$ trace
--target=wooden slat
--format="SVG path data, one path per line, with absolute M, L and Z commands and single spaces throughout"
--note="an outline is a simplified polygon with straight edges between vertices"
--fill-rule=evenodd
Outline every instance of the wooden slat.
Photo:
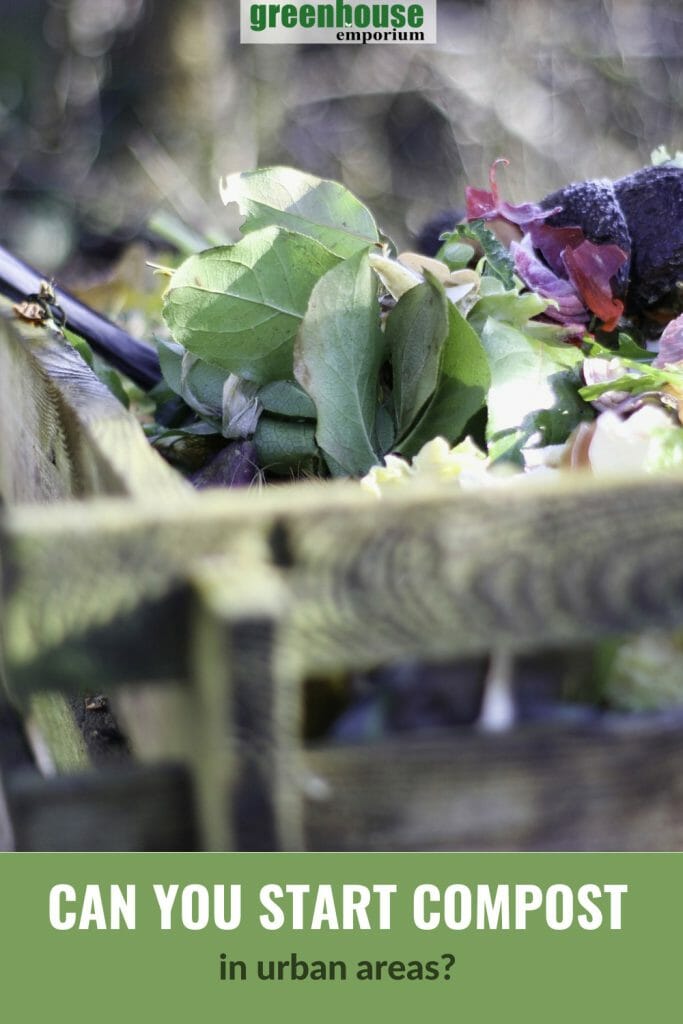
M 27 732 L 33 743 L 38 763 L 46 774 L 61 773 L 71 773 L 87 769 L 90 761 L 84 738 L 77 727 L 69 704 L 61 694 L 40 692 L 33 696 L 26 722 Z
M 157 759 L 172 750 L 191 765 L 198 787 L 204 846 L 352 849 L 543 848 L 678 848 L 681 844 L 681 724 L 653 721 L 639 732 L 538 727 L 491 737 L 457 732 L 448 737 L 302 751 L 299 725 L 300 685 L 306 672 L 361 669 L 406 658 L 444 659 L 489 652 L 493 645 L 522 651 L 683 622 L 683 480 L 676 477 L 604 482 L 578 476 L 463 493 L 444 487 L 399 493 L 378 503 L 354 484 L 280 486 L 262 492 L 193 494 L 149 449 L 140 429 L 57 338 L 0 323 L 0 411 L 8 426 L 0 435 L 0 487 L 8 505 L 0 525 L 4 651 L 10 685 L 22 701 L 39 688 L 73 692 L 123 686 L 131 726 L 142 709 L 136 744 Z M 168 843 L 178 821 L 131 818 L 129 784 L 91 775 L 42 781 L 23 771 L 5 786 L 20 847 L 54 848 L 59 808 L 73 824 L 74 843 L 97 843 L 104 820 L 117 821 L 127 844 Z M 185 813 L 165 797 L 161 802 L 170 816 Z M 142 679 L 165 684 L 136 695 Z
M 308 773 L 305 830 L 306 848 L 318 850 L 670 850 L 683 848 L 683 741 L 681 716 L 656 717 L 649 720 L 613 719 L 610 726 L 576 729 L 545 724 L 487 736 L 463 730 L 438 739 L 403 737 L 378 744 L 326 747 L 306 753 Z
M 150 447 L 138 422 L 92 373 L 75 350 L 55 331 L 23 322 L 13 315 L 11 305 L 0 304 L 0 407 L 2 419 L 0 434 L 0 494 L 6 504 L 52 502 L 96 495 L 147 496 L 152 500 L 161 501 L 192 499 L 194 492 Z M 58 770 L 76 770 L 87 758 L 66 701 L 54 694 L 34 703 L 29 717 L 50 752 L 50 758 Z M 136 696 L 126 696 L 123 711 L 135 721 Z M 163 701 L 174 700 L 174 711 L 179 699 L 157 692 L 153 699 L 160 709 Z M 96 668 L 84 688 L 92 689 L 99 684 Z M 73 665 L 66 668 L 70 677 L 73 673 Z
M 27 743 L 22 721 L 16 710 L 0 701 L 0 853 L 14 850 L 15 842 L 12 818 L 6 790 L 7 779 L 19 770 L 30 770 L 34 767 L 31 753 Z
M 7 504 L 51 501 L 98 494 L 147 495 L 158 500 L 194 496 L 191 488 L 150 448 L 138 423 L 97 379 L 73 348 L 54 331 L 17 320 L 5 303 L 0 308 L 0 405 L 3 429 L 0 433 L 0 492 Z
M 196 848 L 197 842 L 191 781 L 182 766 L 169 765 L 143 766 L 133 765 L 94 773 L 56 776 L 44 780 L 36 772 L 24 771 L 15 772 L 6 780 L 5 794 L 11 815 L 16 849 L 20 851 L 157 851 L 190 850 Z
M 425 495 L 407 493 L 378 503 L 350 483 L 345 487 L 281 487 L 260 495 L 207 494 L 190 506 L 153 507 L 140 503 L 92 503 L 86 522 L 77 508 L 13 510 L 6 515 L 1 542 L 5 600 L 6 657 L 15 687 L 30 686 L 37 666 L 46 685 L 65 686 L 65 665 L 83 663 L 92 671 L 99 651 L 108 686 L 131 680 L 140 669 L 150 670 L 149 637 L 165 637 L 156 650 L 163 675 L 169 671 L 163 653 L 179 627 L 168 602 L 179 600 L 197 561 L 218 556 L 234 559 L 248 573 L 270 565 L 281 573 L 291 593 L 285 628 L 292 649 L 303 654 L 306 670 L 363 668 L 404 657 L 445 658 L 487 652 L 496 644 L 518 651 L 589 640 L 602 635 L 676 626 L 683 622 L 683 523 L 679 514 L 683 484 L 677 477 L 606 483 L 582 476 L 468 493 L 455 493 L 446 487 Z M 59 600 L 55 600 L 55 580 L 59 580 Z
M 192 644 L 196 742 L 192 756 L 204 839 L 208 849 L 268 850 L 272 849 L 297 850 L 303 847 L 302 823 L 301 748 L 302 678 L 300 661 L 282 649 L 282 625 L 291 596 L 278 571 L 218 559 L 202 566 L 195 576 L 196 598 Z

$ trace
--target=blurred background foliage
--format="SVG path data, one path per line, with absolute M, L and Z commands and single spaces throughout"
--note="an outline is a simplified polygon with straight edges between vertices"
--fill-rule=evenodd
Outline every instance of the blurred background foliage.
M 484 186 L 490 162 L 500 155 L 512 160 L 502 187 L 512 200 L 535 199 L 573 179 L 620 176 L 646 163 L 656 144 L 683 149 L 683 4 L 678 0 L 518 0 L 438 0 L 439 40 L 438 46 L 240 46 L 238 0 L 0 0 L 0 240 L 47 272 L 92 270 L 116 257 L 128 239 L 143 235 L 150 215 L 169 210 L 200 231 L 234 237 L 236 224 L 219 201 L 217 179 L 228 172 L 280 162 L 343 181 L 375 211 L 384 230 L 404 246 L 425 219 L 444 207 L 461 206 L 466 182 Z

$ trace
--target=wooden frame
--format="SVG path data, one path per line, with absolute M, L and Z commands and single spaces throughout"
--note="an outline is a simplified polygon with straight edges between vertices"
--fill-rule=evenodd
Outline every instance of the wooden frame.
M 128 822 L 128 848 L 188 844 L 196 805 L 199 846 L 210 849 L 671 849 L 683 843 L 683 735 L 676 719 L 609 716 L 591 727 L 534 725 L 491 736 L 464 729 L 435 738 L 392 739 L 373 745 L 306 746 L 300 738 L 303 679 L 318 672 L 366 669 L 406 658 L 445 659 L 499 651 L 518 652 L 585 644 L 605 635 L 679 626 L 683 617 L 683 520 L 680 514 L 683 482 L 673 477 L 606 482 L 580 476 L 462 493 L 446 485 L 377 501 L 354 483 L 287 485 L 249 492 L 194 492 L 151 450 L 140 428 L 59 336 L 7 317 L 0 322 L 0 489 L 6 506 L 0 530 L 3 650 L 8 698 L 47 737 L 54 766 L 70 775 L 73 838 L 36 823 L 64 783 L 35 775 L 22 796 L 16 773 L 5 771 L 5 792 L 18 844 L 42 848 L 93 843 L 93 794 L 118 792 L 114 821 Z M 95 687 L 113 695 L 136 752 L 128 784 L 94 777 L 66 712 L 66 697 Z M 149 803 L 169 808 L 163 840 L 133 795 L 146 778 Z M 167 772 L 180 772 L 184 786 L 169 787 Z

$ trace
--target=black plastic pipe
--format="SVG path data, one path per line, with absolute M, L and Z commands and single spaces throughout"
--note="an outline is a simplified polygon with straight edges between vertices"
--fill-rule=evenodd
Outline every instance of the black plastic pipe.
M 162 378 L 157 354 L 151 347 L 138 340 L 103 316 L 94 311 L 57 285 L 53 285 L 57 303 L 65 315 L 68 328 L 86 340 L 95 352 L 141 387 L 149 391 Z M 40 282 L 47 278 L 0 245 L 0 292 L 16 302 L 40 291 Z

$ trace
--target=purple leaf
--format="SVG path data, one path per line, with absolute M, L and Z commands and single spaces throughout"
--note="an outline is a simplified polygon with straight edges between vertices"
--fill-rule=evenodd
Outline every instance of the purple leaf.
M 667 365 L 677 364 L 683 361 L 683 313 L 667 325 L 661 336 L 659 346 L 659 352 L 652 365 L 657 368 L 663 368 Z
M 542 222 L 531 226 L 530 233 L 534 248 L 540 251 L 544 259 L 557 275 L 565 277 L 566 271 L 565 266 L 562 260 L 562 254 L 566 248 L 576 249 L 585 239 L 585 235 L 581 227 L 555 227 Z
M 544 315 L 561 323 L 586 323 L 589 319 L 587 311 L 573 284 L 565 278 L 561 278 L 542 262 L 534 250 L 530 235 L 526 234 L 521 243 L 513 243 L 511 247 L 516 271 L 527 287 L 544 297 L 557 301 L 557 307 L 549 306 Z

